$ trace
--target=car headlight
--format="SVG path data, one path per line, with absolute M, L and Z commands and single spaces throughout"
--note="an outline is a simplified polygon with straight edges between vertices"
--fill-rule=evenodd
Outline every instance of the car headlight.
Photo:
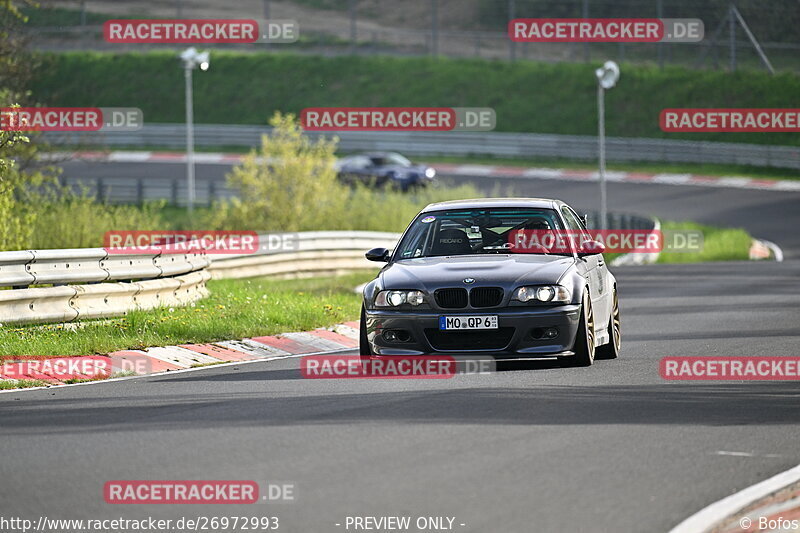
M 378 293 L 375 300 L 376 307 L 397 307 L 405 304 L 409 304 L 413 306 L 422 305 L 425 301 L 425 296 L 423 292 L 418 290 L 385 290 Z
M 524 302 L 532 301 L 568 303 L 571 299 L 570 291 L 565 287 L 557 285 L 551 286 L 523 286 L 515 290 L 512 299 Z
M 425 177 L 431 179 L 435 177 L 436 173 L 435 169 L 428 167 L 425 171 Z

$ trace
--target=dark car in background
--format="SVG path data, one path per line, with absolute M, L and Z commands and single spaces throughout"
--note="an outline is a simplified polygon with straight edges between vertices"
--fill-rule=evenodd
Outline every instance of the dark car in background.
M 620 319 L 616 281 L 603 260 L 604 245 L 590 239 L 583 222 L 570 206 L 558 200 L 521 198 L 464 200 L 431 204 L 421 211 L 409 226 L 393 252 L 383 248 L 370 250 L 366 255 L 369 260 L 387 262 L 375 279 L 364 286 L 360 346 L 361 355 L 367 358 L 384 355 L 467 354 L 488 355 L 497 358 L 521 358 L 556 357 L 569 366 L 590 366 L 596 357 L 616 359 L 620 346 Z M 511 238 L 518 231 L 554 231 L 575 232 L 586 237 L 574 248 L 556 251 L 537 245 L 521 251 Z
M 436 171 L 432 167 L 412 163 L 409 159 L 396 152 L 374 152 L 348 156 L 337 161 L 336 168 L 339 179 L 345 183 L 350 184 L 360 182 L 380 187 L 390 184 L 404 191 L 415 188 L 429 185 L 435 179 Z

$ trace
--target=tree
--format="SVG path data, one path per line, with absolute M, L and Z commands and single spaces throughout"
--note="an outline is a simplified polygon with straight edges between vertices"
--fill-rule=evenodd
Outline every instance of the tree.
M 239 191 L 239 196 L 220 206 L 216 225 L 243 230 L 295 231 L 327 226 L 321 223 L 331 217 L 341 217 L 347 215 L 341 211 L 350 191 L 338 182 L 334 165 L 337 140 L 321 139 L 315 142 L 305 136 L 294 115 L 277 112 L 270 121 L 272 133 L 263 136 L 259 150 L 251 152 L 228 176 L 228 184 Z

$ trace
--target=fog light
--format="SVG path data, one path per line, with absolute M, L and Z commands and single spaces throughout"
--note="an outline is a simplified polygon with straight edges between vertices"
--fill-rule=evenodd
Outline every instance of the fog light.
M 535 328 L 531 330 L 531 337 L 536 340 L 548 339 L 553 339 L 557 337 L 559 332 L 557 327 L 548 327 L 546 328 Z

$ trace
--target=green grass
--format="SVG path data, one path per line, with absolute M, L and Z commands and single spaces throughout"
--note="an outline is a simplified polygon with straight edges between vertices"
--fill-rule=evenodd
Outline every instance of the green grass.
M 699 230 L 703 232 L 704 244 L 702 251 L 694 253 L 660 253 L 657 263 L 690 263 L 722 261 L 748 260 L 748 252 L 753 239 L 745 230 L 733 228 L 722 228 L 690 222 L 678 222 L 662 221 L 662 230 Z
M 27 388 L 46 386 L 49 384 L 43 381 L 37 380 L 31 380 L 27 379 L 19 380 L 6 380 L 0 379 L 0 390 Z
M 22 13 L 28 18 L 26 26 L 35 28 L 40 27 L 69 27 L 81 25 L 81 13 L 80 9 L 74 9 L 55 7 L 46 7 L 42 8 L 30 8 L 22 9 Z M 119 19 L 158 18 L 148 15 L 114 15 L 99 13 L 87 10 L 86 13 L 86 25 L 102 25 L 106 20 Z
M 122 349 L 131 349 L 187 343 L 198 343 L 306 330 L 328 326 L 345 321 L 358 319 L 360 296 L 353 291 L 354 287 L 374 277 L 374 271 L 331 278 L 320 278 L 296 280 L 221 280 L 209 282 L 210 296 L 192 307 L 180 308 L 162 308 L 149 311 L 137 311 L 118 319 L 85 322 L 81 328 L 70 330 L 59 325 L 0 328 L 0 359 L 18 356 L 65 356 L 103 354 Z
M 498 131 L 588 135 L 596 135 L 596 63 L 579 64 L 567 63 L 505 62 L 475 59 L 369 56 L 346 56 L 328 57 L 280 52 L 212 51 L 211 69 L 194 75 L 195 122 L 199 123 L 262 124 L 277 110 L 296 113 L 310 106 L 423 106 L 490 107 L 496 110 Z M 733 73 L 623 64 L 620 83 L 606 95 L 608 136 L 644 137 L 792 145 L 800 145 L 800 133 L 663 133 L 657 124 L 660 110 L 671 107 L 795 107 L 800 88 L 800 76 L 789 72 L 772 76 L 762 71 L 744 70 Z M 42 62 L 30 86 L 36 100 L 55 106 L 140 107 L 148 123 L 180 123 L 184 122 L 183 77 L 173 50 L 136 53 L 75 52 L 41 54 Z

